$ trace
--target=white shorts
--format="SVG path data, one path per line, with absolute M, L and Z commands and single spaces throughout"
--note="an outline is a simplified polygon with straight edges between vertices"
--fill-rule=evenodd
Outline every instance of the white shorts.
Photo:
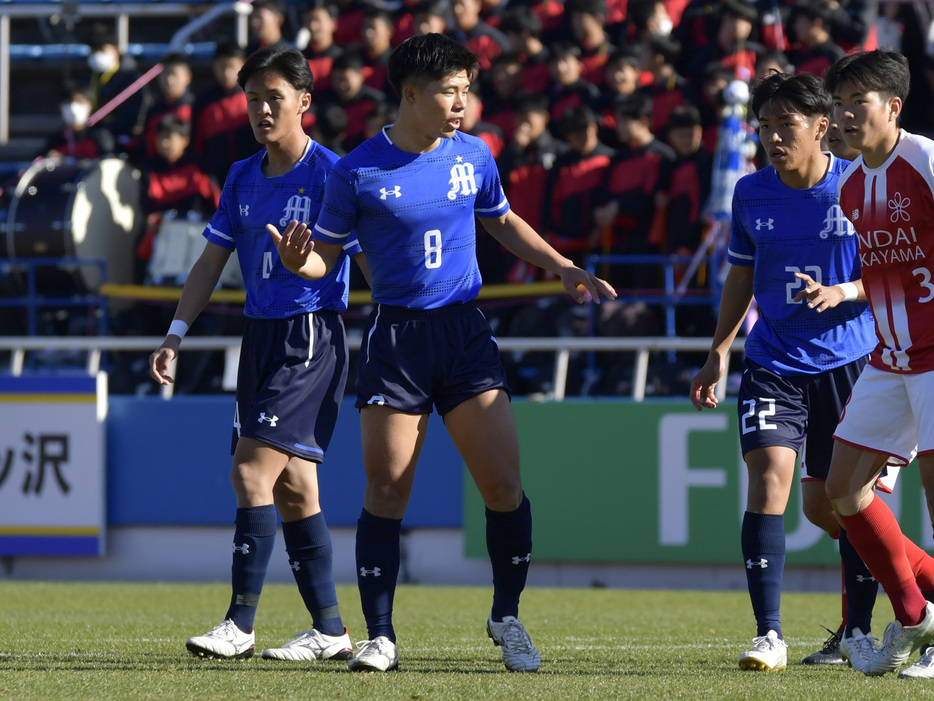
M 889 455 L 891 464 L 906 466 L 917 455 L 934 451 L 934 372 L 915 374 L 899 374 L 882 371 L 867 365 L 854 386 L 834 435 L 835 439 L 865 450 Z

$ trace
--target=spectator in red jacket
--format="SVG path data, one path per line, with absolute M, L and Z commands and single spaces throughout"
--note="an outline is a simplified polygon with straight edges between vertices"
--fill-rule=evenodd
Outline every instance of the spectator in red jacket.
M 306 29 L 308 40 L 302 50 L 307 59 L 313 75 L 315 89 L 320 91 L 331 87 L 331 70 L 334 59 L 343 54 L 343 49 L 334 40 L 339 15 L 337 5 L 327 0 L 315 0 L 303 15 L 303 25 Z
M 492 59 L 508 50 L 508 42 L 502 32 L 486 24 L 481 18 L 482 0 L 452 0 L 451 7 L 453 18 L 453 23 L 448 25 L 447 35 L 464 44 L 478 55 L 482 72 L 491 68 Z
M 542 21 L 527 5 L 520 5 L 506 10 L 502 17 L 499 28 L 506 37 L 512 54 L 518 57 L 522 64 L 521 89 L 531 91 L 543 91 L 550 81 L 549 62 L 550 54 L 542 39 Z
M 348 152 L 365 140 L 367 116 L 372 112 L 377 104 L 385 101 L 384 93 L 365 84 L 363 57 L 355 51 L 347 51 L 335 60 L 332 66 L 332 88 L 321 92 L 315 102 L 323 108 L 330 104 L 336 104 L 344 110 L 347 118 L 346 136 L 344 142 L 344 150 Z
M 361 53 L 364 65 L 363 69 L 364 79 L 366 85 L 382 92 L 387 96 L 393 93 L 387 79 L 388 67 L 388 59 L 393 47 L 393 41 L 394 25 L 392 16 L 387 11 L 376 9 L 370 9 L 365 14 L 361 34 Z
M 159 124 L 164 116 L 172 114 L 182 121 L 190 122 L 192 118 L 192 107 L 195 99 L 190 87 L 192 80 L 192 71 L 187 59 L 181 53 L 170 53 L 161 60 L 163 68 L 157 79 L 160 96 L 148 110 L 145 119 L 143 158 L 152 158 L 156 152 L 156 141 Z
M 797 0 L 789 18 L 790 33 L 795 42 L 787 56 L 796 69 L 796 73 L 804 73 L 822 77 L 828 68 L 845 54 L 844 50 L 833 42 L 830 32 L 831 23 L 834 12 L 826 0 Z
M 467 106 L 463 115 L 460 130 L 481 139 L 486 143 L 495 159 L 499 158 L 505 145 L 501 130 L 497 126 L 482 119 L 483 113 L 483 103 L 480 93 L 476 91 L 470 91 L 467 96 Z
M 581 49 L 573 43 L 562 43 L 553 47 L 550 62 L 551 80 L 545 92 L 550 104 L 552 120 L 557 124 L 568 109 L 581 105 L 593 107 L 598 104 L 600 96 L 599 88 L 582 77 Z
M 644 37 L 641 46 L 642 69 L 651 76 L 651 82 L 640 89 L 651 97 L 653 110 L 651 129 L 657 136 L 664 133 L 669 117 L 675 107 L 696 102 L 695 93 L 685 79 L 678 75 L 675 68 L 681 49 L 680 45 L 670 37 L 658 35 L 652 35 Z
M 244 51 L 232 40 L 218 42 L 211 66 L 215 83 L 197 96 L 192 111 L 193 135 L 191 149 L 201 168 L 212 177 L 218 185 L 225 181 L 230 165 L 255 153 L 259 146 L 254 139 L 248 119 L 246 97 L 237 82 L 237 75 L 244 62 Z
M 568 19 L 572 37 L 580 50 L 580 77 L 588 82 L 600 86 L 605 79 L 605 69 L 608 59 L 615 49 L 605 30 L 607 7 L 606 0 L 568 0 L 566 4 L 566 15 Z
M 600 119 L 601 140 L 606 144 L 616 144 L 615 128 L 616 124 L 614 110 L 618 101 L 634 93 L 638 89 L 641 72 L 642 58 L 631 48 L 618 49 L 610 58 L 606 66 L 606 79 L 599 98 L 596 111 Z

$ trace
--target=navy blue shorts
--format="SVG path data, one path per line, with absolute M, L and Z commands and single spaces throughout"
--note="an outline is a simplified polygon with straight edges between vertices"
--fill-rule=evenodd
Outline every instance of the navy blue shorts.
M 828 474 L 833 448 L 833 435 L 853 386 L 868 360 L 868 356 L 823 373 L 811 375 L 780 376 L 747 358 L 740 388 L 738 402 L 741 447 L 744 455 L 751 450 L 774 446 L 789 447 L 800 454 L 803 443 L 804 451 L 803 468 L 808 477 L 825 480 Z
M 465 400 L 491 389 L 501 388 L 509 391 L 498 348 L 487 320 L 473 302 L 428 310 L 410 309 L 379 304 L 370 315 L 361 350 L 356 407 L 371 405 L 387 406 L 410 414 L 429 414 L 434 404 L 441 417 Z
M 338 313 L 330 310 L 320 310 L 313 313 L 282 319 L 246 319 L 239 363 L 232 454 L 240 437 L 248 437 L 281 449 L 285 453 L 315 462 L 322 462 L 334 430 L 347 378 L 348 353 L 342 319 Z

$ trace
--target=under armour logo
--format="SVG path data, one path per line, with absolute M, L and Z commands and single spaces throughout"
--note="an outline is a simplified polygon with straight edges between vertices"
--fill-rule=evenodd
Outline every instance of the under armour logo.
M 261 412 L 258 419 L 258 423 L 268 422 L 272 428 L 277 425 L 278 418 L 275 414 L 271 417 L 267 417 L 265 412 Z
M 766 220 L 756 219 L 756 231 L 761 230 L 764 226 L 769 230 L 774 229 L 774 218 L 770 218 Z
M 360 567 L 359 572 L 359 577 L 366 577 L 367 575 L 371 575 L 375 577 L 379 577 L 381 572 L 381 567 L 375 567 L 372 569 L 367 569 L 364 567 Z
M 747 569 L 751 569 L 755 566 L 765 569 L 768 567 L 768 560 L 764 558 L 761 559 L 756 561 L 754 561 L 748 558 L 745 563 Z
M 529 552 L 526 556 L 522 557 L 517 556 L 513 556 L 511 560 L 513 565 L 517 565 L 523 562 L 530 562 L 531 555 Z
M 386 404 L 386 400 L 383 396 L 379 395 L 373 395 L 367 402 L 368 405 L 376 405 L 383 406 Z
M 856 578 L 857 582 L 861 583 L 872 582 L 876 581 L 874 577 L 872 576 L 857 575 Z
M 292 570 L 297 572 L 301 569 L 301 565 L 300 561 L 294 561 L 290 563 L 290 567 Z
M 248 543 L 239 546 L 235 544 L 232 545 L 232 552 L 239 552 L 244 555 L 248 555 L 250 552 L 250 547 Z
M 244 217 L 250 216 L 249 215 L 249 205 L 240 204 L 239 207 L 240 215 Z
M 380 189 L 380 200 L 386 200 L 389 195 L 393 195 L 396 199 L 397 198 L 401 197 L 401 187 L 397 185 L 391 190 L 387 190 L 385 187 Z

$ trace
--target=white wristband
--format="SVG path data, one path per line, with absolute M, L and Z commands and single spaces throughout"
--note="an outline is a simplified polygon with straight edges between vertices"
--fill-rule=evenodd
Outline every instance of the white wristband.
M 844 301 L 851 302 L 857 300 L 858 294 L 858 288 L 853 282 L 838 283 L 844 294 Z
M 185 322 L 175 318 L 170 325 L 167 335 L 173 335 L 178 336 L 181 340 L 185 336 L 190 326 Z

